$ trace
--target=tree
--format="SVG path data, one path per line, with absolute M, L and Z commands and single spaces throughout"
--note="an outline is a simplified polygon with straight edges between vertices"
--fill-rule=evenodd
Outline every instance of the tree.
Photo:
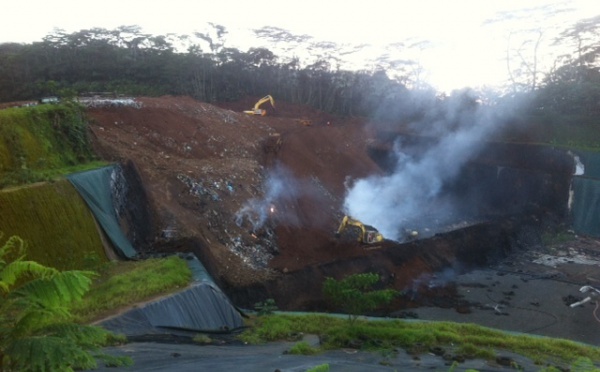
M 508 37 L 506 55 L 506 62 L 509 78 L 512 84 L 512 88 L 514 92 L 525 91 L 535 91 L 538 85 L 539 68 L 538 63 L 538 58 L 539 50 L 543 35 L 543 31 L 539 29 L 537 30 L 528 30 L 523 32 L 531 37 L 521 42 L 517 48 L 511 46 L 512 33 Z M 516 59 L 515 67 L 513 65 L 513 59 Z
M 390 302 L 400 293 L 393 289 L 374 290 L 373 288 L 380 279 L 379 275 L 372 273 L 363 273 L 351 275 L 339 281 L 329 277 L 325 281 L 323 288 L 324 295 L 330 299 L 335 306 L 339 307 L 348 314 L 350 323 L 354 323 L 360 314 L 364 314 Z
M 89 290 L 94 273 L 87 271 L 59 271 L 24 259 L 25 243 L 20 237 L 11 236 L 0 249 L 0 322 L 0 371 L 71 371 L 75 369 L 88 369 L 97 367 L 96 359 L 102 359 L 112 364 L 130 364 L 129 358 L 116 358 L 100 352 L 100 347 L 106 344 L 112 337 L 111 333 L 99 327 L 73 323 L 69 304 L 79 300 Z
M 554 44 L 566 49 L 565 54 L 560 55 L 556 60 L 553 69 L 548 73 L 541 86 L 536 93 L 533 107 L 535 114 L 541 114 L 546 118 L 556 123 L 562 123 L 581 126 L 586 124 L 593 128 L 597 127 L 597 118 L 600 113 L 600 65 L 597 60 L 600 53 L 600 45 L 598 41 L 600 34 L 600 15 L 592 18 L 581 20 L 561 33 L 555 40 Z
M 564 43 L 569 44 L 570 47 L 575 49 L 574 52 L 577 57 L 571 57 L 571 63 L 582 69 L 586 66 L 597 65 L 596 60 L 600 52 L 600 42 L 598 41 L 600 34 L 600 16 L 596 16 L 588 19 L 581 20 L 571 27 L 562 32 L 559 37 L 555 39 L 555 44 L 559 44 Z

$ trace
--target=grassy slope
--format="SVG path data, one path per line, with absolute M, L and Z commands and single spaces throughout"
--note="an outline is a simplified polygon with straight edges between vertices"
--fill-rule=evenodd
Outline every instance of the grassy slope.
M 83 111 L 78 107 L 72 104 L 42 105 L 33 107 L 13 108 L 0 111 L 0 186 L 2 187 L 52 179 L 53 176 L 67 173 L 75 168 L 79 170 L 95 158 L 87 138 L 87 123 Z
M 113 314 L 125 307 L 162 295 L 179 291 L 190 283 L 192 275 L 186 261 L 176 256 L 163 259 L 150 259 L 142 261 L 134 261 L 114 262 L 107 264 L 100 270 L 101 276 L 94 283 L 89 293 L 84 297 L 83 301 L 74 307 L 73 312 L 79 322 L 90 322 Z
M 86 205 L 71 184 L 59 176 L 73 172 L 99 167 L 106 163 L 95 161 L 87 136 L 87 123 L 83 111 L 73 104 L 47 105 L 0 110 L 0 187 L 17 186 L 0 191 L 0 203 L 2 210 L 0 217 L 0 232 L 7 236 L 18 235 L 28 243 L 28 258 L 58 269 L 90 269 L 96 264 L 107 260 L 94 220 Z M 54 180 L 58 178 L 56 182 L 33 185 L 29 187 L 21 187 L 32 182 Z
M 27 258 L 61 270 L 76 269 L 94 270 L 101 273 L 82 302 L 73 309 L 79 321 L 89 321 L 140 301 L 145 301 L 155 296 L 179 290 L 191 281 L 191 272 L 184 260 L 176 257 L 138 262 L 108 262 L 96 223 L 86 204 L 72 185 L 60 176 L 107 165 L 103 162 L 95 161 L 87 136 L 87 123 L 83 111 L 74 104 L 60 104 L 0 110 L 0 188 L 10 186 L 0 191 L 0 232 L 6 236 L 17 235 L 27 242 Z M 38 181 L 48 181 L 31 184 Z
M 463 324 L 447 322 L 411 322 L 399 320 L 365 321 L 359 320 L 355 325 L 342 318 L 323 315 L 271 315 L 255 318 L 253 325 L 242 335 L 242 339 L 249 343 L 257 343 L 290 339 L 292 335 L 303 334 L 319 334 L 324 341 L 323 350 L 347 347 L 358 342 L 367 350 L 392 350 L 399 347 L 415 354 L 425 353 L 436 347 L 453 349 L 454 353 L 469 358 L 495 359 L 495 350 L 506 350 L 523 355 L 540 364 L 555 363 L 559 365 L 571 364 L 582 357 L 600 363 L 600 349 L 567 340 L 513 334 L 471 324 Z
M 37 261 L 45 265 L 61 269 L 92 269 L 97 263 L 108 261 L 93 217 L 86 204 L 72 185 L 66 179 L 51 183 L 41 183 L 26 187 L 0 191 L 0 204 L 2 208 L 0 215 L 0 229 L 6 236 L 17 235 L 24 239 L 27 244 L 27 259 Z

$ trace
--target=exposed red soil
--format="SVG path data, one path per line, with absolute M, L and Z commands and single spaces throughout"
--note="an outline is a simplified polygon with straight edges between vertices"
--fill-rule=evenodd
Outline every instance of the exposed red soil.
M 132 161 L 138 171 L 152 210 L 151 224 L 155 233 L 145 250 L 190 250 L 197 254 L 213 276 L 237 304 L 247 305 L 261 298 L 276 297 L 281 308 L 296 309 L 323 308 L 320 289 L 325 276 L 339 277 L 359 272 L 374 271 L 381 275 L 383 283 L 401 290 L 408 288 L 420 276 L 454 264 L 459 260 L 483 266 L 491 256 L 496 256 L 509 246 L 509 234 L 520 225 L 520 221 L 499 227 L 483 224 L 423 242 L 418 241 L 401 244 L 389 241 L 367 248 L 354 241 L 339 240 L 333 237 L 343 214 L 346 181 L 383 173 L 382 163 L 373 160 L 373 150 L 383 141 L 366 121 L 360 118 L 342 119 L 306 107 L 277 102 L 275 110 L 266 105 L 268 116 L 254 116 L 243 113 L 254 105 L 259 97 L 252 97 L 240 102 L 212 105 L 186 97 L 137 98 L 142 107 L 109 107 L 89 109 L 93 142 L 98 153 L 105 159 L 116 161 Z M 267 219 L 260 229 L 253 229 L 247 218 L 239 219 L 239 212 L 251 200 L 266 203 Z M 268 200 L 266 184 L 273 170 L 283 168 L 287 178 L 282 187 L 287 197 Z M 299 120 L 310 121 L 311 126 L 304 125 Z
M 162 97 L 158 98 L 139 98 L 142 108 L 120 107 L 88 109 L 92 122 L 91 129 L 97 151 L 105 158 L 116 161 L 131 160 L 135 163 L 156 212 L 156 230 L 172 232 L 175 239 L 197 238 L 216 261 L 217 275 L 232 285 L 245 285 L 272 275 L 272 271 L 290 271 L 343 257 L 366 254 L 364 250 L 356 244 L 350 246 L 337 244 L 333 234 L 340 220 L 345 177 L 363 177 L 381 170 L 366 154 L 368 134 L 361 119 L 342 120 L 307 108 L 280 103 L 264 117 L 247 115 L 241 111 L 251 108 L 255 101 L 225 105 L 221 108 L 185 97 Z M 247 265 L 226 246 L 238 237 L 246 247 L 260 247 L 260 231 L 252 232 L 247 222 L 240 226 L 235 223 L 235 215 L 250 198 L 263 199 L 263 183 L 269 169 L 278 164 L 284 164 L 300 188 L 295 198 L 278 203 L 266 226 L 274 230 L 278 252 L 265 270 L 257 270 Z M 187 181 L 191 179 L 198 182 L 211 191 L 210 195 L 194 196 Z M 311 126 L 302 125 L 297 119 L 310 120 Z M 284 214 L 286 223 L 278 223 L 278 215 Z

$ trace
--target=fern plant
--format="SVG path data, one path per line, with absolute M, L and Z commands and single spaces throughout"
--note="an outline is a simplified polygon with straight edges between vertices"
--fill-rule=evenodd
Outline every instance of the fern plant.
M 112 365 L 130 364 L 130 360 L 110 356 L 101 352 L 100 347 L 115 339 L 111 333 L 99 327 L 73 323 L 69 305 L 80 300 L 90 287 L 94 273 L 89 271 L 60 271 L 25 259 L 25 243 L 19 236 L 11 236 L 0 249 L 0 371 L 71 371 L 75 369 L 89 369 L 97 367 L 97 359 L 102 359 Z

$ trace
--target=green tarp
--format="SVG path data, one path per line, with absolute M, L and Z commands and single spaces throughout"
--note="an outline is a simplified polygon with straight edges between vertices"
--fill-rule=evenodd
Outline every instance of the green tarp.
M 598 237 L 600 237 L 600 153 L 583 151 L 574 151 L 579 161 L 578 171 L 572 181 L 571 214 L 573 228 L 576 233 Z
M 573 228 L 578 233 L 598 237 L 600 237 L 600 180 L 583 177 L 574 177 L 572 186 L 574 190 L 571 209 Z
M 99 224 L 108 237 L 119 254 L 127 258 L 131 258 L 136 256 L 136 252 L 128 239 L 124 234 L 118 222 L 114 207 L 113 198 L 111 190 L 111 178 L 116 170 L 115 165 L 94 170 L 72 174 L 68 176 L 69 181 L 73 184 L 88 205 Z

